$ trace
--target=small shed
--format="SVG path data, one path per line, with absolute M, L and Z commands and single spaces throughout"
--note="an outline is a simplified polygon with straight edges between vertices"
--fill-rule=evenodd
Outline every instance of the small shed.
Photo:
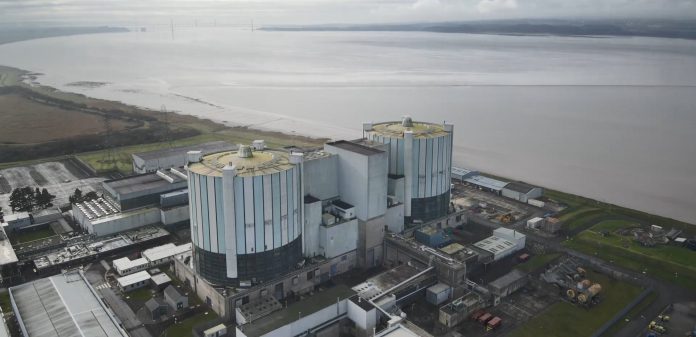
M 174 286 L 170 285 L 164 290 L 164 297 L 166 302 L 175 310 L 180 310 L 184 308 L 188 307 L 188 297 L 181 294 Z
M 426 300 L 430 303 L 434 305 L 438 305 L 448 300 L 451 291 L 451 287 L 443 283 L 438 283 L 426 289 Z
M 154 287 L 158 290 L 164 289 L 165 287 L 171 283 L 171 279 L 167 274 L 163 273 L 159 273 L 151 276 L 151 280 L 153 284 Z
M 502 298 L 507 296 L 513 293 L 517 290 L 523 287 L 528 281 L 528 274 L 524 272 L 517 269 L 513 269 L 512 271 L 488 284 L 492 294 Z
M 154 321 L 159 321 L 162 316 L 166 316 L 168 311 L 167 304 L 162 300 L 158 298 L 152 298 L 145 303 L 144 307 L 147 312 L 149 317 Z

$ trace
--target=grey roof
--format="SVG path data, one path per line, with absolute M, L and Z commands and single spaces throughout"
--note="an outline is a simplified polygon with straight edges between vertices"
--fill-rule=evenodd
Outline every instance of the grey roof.
M 182 178 L 174 174 L 166 174 L 175 181 L 171 183 L 159 176 L 154 172 L 105 181 L 102 183 L 112 189 L 117 193 L 121 195 L 158 188 L 164 186 L 173 185 L 185 181 Z M 167 173 L 166 169 L 161 172 Z
M 146 302 L 145 306 L 148 311 L 152 312 L 162 307 L 167 307 L 167 304 L 162 300 L 158 298 L 152 298 Z
M 490 178 L 480 175 L 476 175 L 466 178 L 465 181 L 472 184 L 490 189 L 498 191 L 502 190 L 509 183 Z
M 503 289 L 515 283 L 521 279 L 525 278 L 528 274 L 518 269 L 513 269 L 513 270 L 501 277 L 488 284 L 492 289 Z
M 326 144 L 332 146 L 339 148 L 349 151 L 368 156 L 383 153 L 384 151 L 371 147 L 360 144 L 353 142 L 344 140 L 334 141 Z
M 15 252 L 14 248 L 12 246 L 10 241 L 6 235 L 4 229 L 0 228 L 0 266 L 4 265 L 11 264 L 18 262 L 18 259 Z
M 235 150 L 237 147 L 224 141 L 215 141 L 201 144 L 156 150 L 132 154 L 134 157 L 138 157 L 147 160 L 170 157 L 181 155 L 185 155 L 189 151 L 201 151 L 203 155 L 216 152 Z
M 456 176 L 461 178 L 462 179 L 466 178 L 470 176 L 478 175 L 478 172 L 464 168 L 458 167 L 452 167 L 451 172 L 453 176 Z
M 521 193 L 528 193 L 536 187 L 523 182 L 511 182 L 505 186 L 505 190 L 506 189 L 514 191 Z
M 70 272 L 63 274 L 38 280 L 11 288 L 10 293 L 12 300 L 17 308 L 15 312 L 20 323 L 27 333 L 28 337 L 38 336 L 43 337 L 87 336 L 102 337 L 127 336 L 124 330 L 120 329 L 113 316 L 109 313 L 81 273 L 75 272 Z
M 184 295 L 180 294 L 176 288 L 174 286 L 170 285 L 171 286 L 166 287 L 164 291 L 165 296 L 166 296 L 172 299 L 172 300 L 176 300 L 182 297 L 186 297 Z

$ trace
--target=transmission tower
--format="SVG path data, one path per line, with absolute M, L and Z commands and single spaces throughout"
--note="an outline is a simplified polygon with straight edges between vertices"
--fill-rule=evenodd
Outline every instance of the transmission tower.
M 172 147 L 172 141 L 170 135 L 169 118 L 169 114 L 167 110 L 165 105 L 161 105 L 161 111 L 163 115 L 164 133 L 164 140 L 169 145 L 167 146 Z
M 117 171 L 117 164 L 115 156 L 113 149 L 112 138 L 112 130 L 111 119 L 108 114 L 104 114 L 103 119 L 105 132 L 104 143 L 105 152 L 102 161 L 106 168 L 110 168 Z

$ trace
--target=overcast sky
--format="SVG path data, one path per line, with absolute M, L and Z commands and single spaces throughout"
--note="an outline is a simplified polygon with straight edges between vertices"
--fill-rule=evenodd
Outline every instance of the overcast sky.
M 240 24 L 253 20 L 261 25 L 278 24 L 365 23 L 471 20 L 513 18 L 619 17 L 624 18 L 696 18 L 696 0 L 0 0 L 0 22 L 5 24 L 42 22 L 50 23 L 90 25 L 116 25 L 168 23 L 170 19 L 180 22 L 191 22 L 198 19 L 199 25 L 214 21 L 220 24 Z

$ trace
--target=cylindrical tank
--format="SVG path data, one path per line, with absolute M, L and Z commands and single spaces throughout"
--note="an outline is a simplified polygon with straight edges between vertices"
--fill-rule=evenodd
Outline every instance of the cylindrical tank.
M 575 294 L 576 294 L 574 290 L 572 289 L 568 289 L 566 292 L 567 297 L 571 299 L 574 298 L 575 298 Z
M 597 283 L 596 283 L 589 287 L 587 291 L 590 296 L 591 297 L 592 297 L 598 294 L 602 289 L 601 285 Z
M 407 221 L 419 220 L 427 221 L 447 215 L 450 199 L 451 170 L 452 164 L 453 129 L 452 124 L 438 124 L 412 121 L 411 117 L 405 117 L 400 121 L 387 122 L 374 124 L 370 123 L 364 125 L 365 137 L 375 142 L 385 144 L 389 153 L 389 169 L 390 179 L 398 180 L 403 177 L 403 185 L 396 182 L 390 184 L 390 189 L 397 189 L 403 186 L 403 191 L 390 190 L 389 194 L 399 197 L 404 204 L 404 215 Z
M 238 286 L 263 282 L 290 270 L 302 259 L 301 224 L 301 184 L 300 163 L 291 163 L 287 152 L 266 149 L 256 150 L 248 146 L 240 146 L 238 151 L 216 153 L 204 156 L 197 162 L 191 162 L 187 165 L 189 185 L 189 197 L 192 241 L 194 248 L 194 266 L 199 275 L 214 285 Z

